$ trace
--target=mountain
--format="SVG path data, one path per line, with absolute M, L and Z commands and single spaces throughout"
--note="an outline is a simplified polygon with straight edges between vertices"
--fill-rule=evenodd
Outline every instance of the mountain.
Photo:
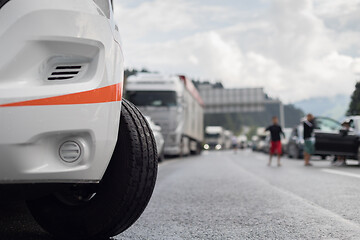
M 347 110 L 349 106 L 350 100 L 350 96 L 346 95 L 339 95 L 332 97 L 325 97 L 313 98 L 293 103 L 295 106 L 301 109 L 306 113 L 311 113 L 316 116 L 323 116 L 332 118 L 341 121 L 344 117 Z

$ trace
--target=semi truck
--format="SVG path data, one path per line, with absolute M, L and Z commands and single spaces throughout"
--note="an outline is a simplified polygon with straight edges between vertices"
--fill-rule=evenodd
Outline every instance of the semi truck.
M 185 156 L 191 154 L 198 154 L 201 152 L 204 135 L 203 131 L 204 115 L 204 105 L 200 95 L 191 81 L 186 76 L 178 75 L 173 76 L 150 73 L 141 73 L 136 75 L 131 76 L 127 79 L 126 90 L 126 98 L 133 103 L 146 115 L 151 117 L 154 122 L 160 126 L 165 140 L 164 153 L 168 156 Z
M 205 130 L 205 142 L 204 149 L 207 150 L 215 149 L 216 150 L 220 150 L 224 148 L 225 148 L 225 131 L 223 127 L 219 126 L 207 126 Z

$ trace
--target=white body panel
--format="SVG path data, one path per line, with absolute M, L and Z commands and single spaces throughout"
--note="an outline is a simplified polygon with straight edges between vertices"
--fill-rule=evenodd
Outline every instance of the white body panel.
M 116 85 L 120 89 L 123 79 L 123 59 L 118 41 L 119 37 L 113 19 L 111 11 L 104 13 L 94 1 L 86 0 L 12 0 L 0 9 L 0 183 L 36 182 L 95 182 L 101 180 L 111 158 L 117 139 L 120 117 L 121 104 L 120 99 L 113 101 L 101 100 L 97 90 Z M 76 162 L 66 163 L 59 158 L 59 147 L 67 140 L 76 142 L 81 148 L 81 156 Z M 63 80 L 50 80 L 58 66 L 81 66 L 79 72 L 71 78 Z M 60 101 L 51 97 L 67 96 L 68 100 Z M 90 102 L 86 103 L 81 93 L 85 93 Z M 41 104 L 29 102 L 33 100 L 42 100 Z M 94 97 L 92 103 L 91 93 Z M 44 100 L 49 99 L 48 104 Z
M 129 77 L 127 81 L 126 90 L 129 93 L 140 92 L 148 92 L 151 94 L 154 92 L 169 91 L 176 92 L 176 104 L 169 106 L 143 106 L 143 104 L 137 104 L 131 96 L 128 96 L 130 101 L 133 101 L 145 115 L 150 116 L 154 122 L 160 126 L 165 140 L 165 155 L 178 155 L 190 150 L 195 151 L 194 147 L 198 146 L 203 140 L 203 132 L 204 112 L 202 104 L 195 98 L 193 94 L 180 78 L 177 76 L 165 76 L 157 74 L 139 74 L 139 75 Z

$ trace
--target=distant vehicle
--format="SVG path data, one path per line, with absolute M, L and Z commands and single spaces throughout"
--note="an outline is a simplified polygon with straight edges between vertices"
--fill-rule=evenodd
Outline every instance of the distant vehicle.
M 248 140 L 246 136 L 244 135 L 242 135 L 238 137 L 239 147 L 240 149 L 244 149 L 248 147 Z
M 224 148 L 225 142 L 225 131 L 223 127 L 219 126 L 207 126 L 205 130 L 205 142 L 204 149 L 207 150 L 213 149 L 218 150 L 220 150 Z
M 252 136 L 251 141 L 251 147 L 252 151 L 257 151 L 257 144 L 259 140 L 259 137 L 257 135 L 253 135 L 255 136 Z
M 263 127 L 261 127 L 257 129 L 257 133 L 258 139 L 257 143 L 256 150 L 261 152 L 265 152 L 266 150 L 267 145 L 266 141 L 266 137 L 269 136 L 269 132 L 265 132 L 265 128 Z
M 251 142 L 252 140 L 252 150 L 254 151 L 265 152 L 266 146 L 267 145 L 266 140 L 267 142 L 266 137 L 269 135 L 268 132 L 265 132 L 265 128 L 261 127 L 257 129 L 257 133 L 256 135 L 252 137 Z
M 227 130 L 225 130 L 224 133 L 225 141 L 224 145 L 224 149 L 231 149 L 232 144 L 232 140 L 233 134 L 231 131 Z
M 158 162 L 162 162 L 164 159 L 164 144 L 165 142 L 163 136 L 161 132 L 161 128 L 160 126 L 155 124 L 150 117 L 146 116 L 145 115 L 146 120 L 147 120 L 152 131 L 153 132 L 157 148 L 158 158 Z
M 264 153 L 268 153 L 270 152 L 271 142 L 271 136 L 269 135 L 268 134 L 265 138 L 264 142 L 263 151 Z
M 327 142 L 326 137 L 335 135 L 333 136 L 339 137 L 339 131 L 341 128 L 341 124 L 335 120 L 325 117 L 316 117 L 315 120 L 315 130 L 314 130 L 316 142 L 315 145 L 315 155 L 322 156 L 322 159 L 326 159 L 327 156 L 332 155 L 331 151 L 325 150 L 332 144 L 329 142 Z M 304 143 L 303 132 L 303 122 L 293 129 L 288 142 L 287 149 L 287 153 L 290 158 L 302 158 L 303 156 Z
M 291 137 L 292 132 L 292 128 L 284 128 L 283 130 L 285 137 L 281 139 L 282 146 L 282 150 L 283 154 L 287 154 L 288 144 Z
M 360 133 L 360 116 L 351 116 L 346 119 L 346 121 L 352 120 L 351 127 L 351 131 L 347 134 L 343 134 L 340 123 L 334 127 L 330 126 L 331 127 L 330 131 L 323 133 L 316 133 L 315 135 L 316 141 L 315 146 L 318 152 L 329 155 L 340 156 L 344 156 L 349 159 L 360 160 L 360 144 L 359 146 L 360 140 L 359 141 Z
M 267 142 L 266 144 L 266 139 L 267 135 L 261 135 L 260 134 L 259 139 L 256 146 L 256 151 L 265 152 L 266 152 Z
M 146 115 L 151 117 L 154 122 L 160 126 L 165 140 L 165 144 L 164 151 L 165 155 L 180 155 L 199 154 L 201 150 L 204 137 L 203 128 L 204 117 L 203 102 L 200 96 L 192 82 L 184 76 L 170 76 L 148 73 L 142 73 L 135 76 L 130 76 L 127 81 L 126 92 L 126 97 L 132 102 Z

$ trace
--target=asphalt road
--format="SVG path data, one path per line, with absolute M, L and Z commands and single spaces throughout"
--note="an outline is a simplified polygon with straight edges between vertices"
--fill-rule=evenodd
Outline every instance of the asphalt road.
M 181 239 L 321 239 L 360 239 L 360 167 L 354 165 L 345 167 L 331 167 L 329 161 L 314 161 L 314 167 L 304 167 L 303 162 L 298 160 L 283 159 L 283 167 L 267 167 L 267 155 L 246 150 L 235 154 L 231 151 L 215 152 L 204 152 L 202 156 L 171 160 L 160 164 L 158 179 L 154 194 L 148 207 L 136 224 L 114 239 L 119 240 L 144 239 L 164 240 Z M 51 238 L 34 223 L 22 203 L 2 207 L 0 217 L 0 240 L 50 240 Z
M 360 239 L 360 170 L 359 166 L 339 167 L 330 167 L 330 161 L 314 161 L 314 167 L 304 167 L 302 161 L 297 160 L 283 159 L 283 167 L 267 167 L 267 155 L 244 150 L 236 155 L 231 152 L 205 152 L 202 156 L 166 162 L 160 165 L 158 182 L 152 199 L 146 211 L 135 225 L 116 239 L 122 240 L 135 239 L 255 239 Z

